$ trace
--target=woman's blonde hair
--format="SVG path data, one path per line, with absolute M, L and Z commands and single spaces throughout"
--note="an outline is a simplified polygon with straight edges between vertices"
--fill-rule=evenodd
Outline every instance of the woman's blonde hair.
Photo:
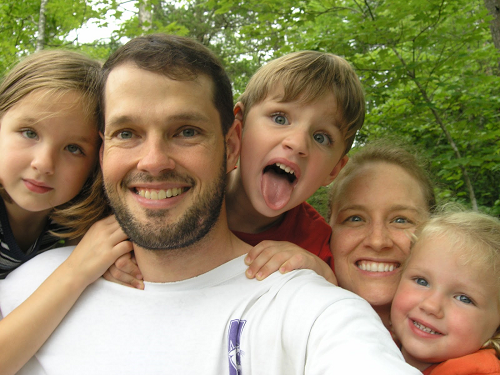
M 414 152 L 410 152 L 408 146 L 395 139 L 382 139 L 371 142 L 363 147 L 353 155 L 334 181 L 329 192 L 329 201 L 328 205 L 329 209 L 328 217 L 330 220 L 334 203 L 338 202 L 346 187 L 346 182 L 351 175 L 365 165 L 370 163 L 379 162 L 383 162 L 395 165 L 401 167 L 416 180 L 420 187 L 427 205 L 427 209 L 430 213 L 436 206 L 436 199 L 433 184 L 429 175 L 426 170 L 427 165 L 425 161 L 419 157 Z
M 96 130 L 98 130 L 99 82 L 100 84 L 101 67 L 99 63 L 80 53 L 66 50 L 44 50 L 33 54 L 23 59 L 10 70 L 0 85 L 0 118 L 10 109 L 32 92 L 39 90 L 49 95 L 54 94 L 60 95 L 69 92 L 78 92 L 81 96 L 81 103 L 87 117 L 95 122 Z M 62 237 L 73 238 L 80 237 L 96 220 L 105 216 L 109 211 L 102 187 L 102 176 L 98 162 L 90 174 L 80 193 L 70 201 L 54 209 L 51 214 L 52 220 L 69 229 L 63 234 L 57 233 Z M 0 185 L 0 195 L 4 200 L 11 201 L 6 191 Z
M 439 237 L 443 236 L 451 242 L 452 248 L 467 250 L 461 255 L 460 260 L 462 264 L 467 264 L 471 263 L 478 264 L 485 268 L 485 272 L 492 272 L 496 279 L 495 281 L 498 289 L 497 302 L 500 310 L 500 219 L 478 212 L 465 210 L 457 205 L 445 205 L 430 219 L 419 227 L 415 234 L 417 241 L 427 237 Z M 500 326 L 492 337 L 484 344 L 483 348 L 491 348 L 495 350 L 498 357 L 500 357 Z

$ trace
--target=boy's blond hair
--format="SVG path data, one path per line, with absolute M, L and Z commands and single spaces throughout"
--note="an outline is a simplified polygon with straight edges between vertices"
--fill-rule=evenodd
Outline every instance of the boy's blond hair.
M 472 264 L 484 267 L 484 272 L 491 272 L 495 275 L 497 287 L 499 291 L 497 303 L 500 309 L 500 220 L 494 217 L 481 213 L 473 211 L 457 210 L 457 206 L 444 206 L 439 213 L 425 223 L 417 230 L 416 234 L 417 242 L 428 237 L 444 237 L 451 242 L 453 249 L 465 250 L 459 259 L 464 264 Z M 500 328 L 499 326 L 493 337 L 484 344 L 483 348 L 491 348 L 495 350 L 498 357 L 500 357 Z
M 81 100 L 86 116 L 94 122 L 98 131 L 98 114 L 100 73 L 101 67 L 99 63 L 78 52 L 63 50 L 44 50 L 33 54 L 23 59 L 9 71 L 0 86 L 0 117 L 28 95 L 36 91 L 42 91 L 47 95 L 61 95 L 68 92 L 76 92 L 81 95 Z M 55 234 L 61 237 L 75 238 L 84 234 L 95 221 L 106 215 L 109 211 L 102 187 L 102 176 L 98 162 L 94 168 L 79 194 L 70 201 L 58 207 L 51 212 L 52 219 L 59 224 L 68 228 L 68 232 Z M 12 201 L 6 192 L 0 185 L 0 196 L 7 201 Z
M 344 135 L 345 149 L 344 155 L 350 150 L 356 133 L 363 125 L 365 114 L 365 104 L 364 93 L 359 79 L 351 65 L 343 58 L 333 54 L 314 51 L 302 51 L 291 53 L 271 61 L 259 69 L 250 80 L 239 100 L 244 106 L 243 120 L 252 106 L 262 101 L 277 87 L 283 90 L 282 102 L 287 102 L 299 99 L 303 102 L 308 103 L 329 92 L 333 93 L 339 113 L 340 129 Z

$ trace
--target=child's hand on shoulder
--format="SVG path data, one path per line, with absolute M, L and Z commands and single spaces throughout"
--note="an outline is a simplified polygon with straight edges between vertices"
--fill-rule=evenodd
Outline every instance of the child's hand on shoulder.
M 278 270 L 283 274 L 298 269 L 310 269 L 322 276 L 328 281 L 338 286 L 337 280 L 332 270 L 328 264 L 315 255 L 300 247 L 292 243 L 284 241 L 271 241 L 267 240 L 261 242 L 250 250 L 245 259 L 245 263 L 249 266 L 246 272 L 248 278 L 255 278 L 258 280 L 263 280 L 271 274 Z
M 124 233 L 113 215 L 94 223 L 78 244 L 68 258 L 63 264 L 75 275 L 79 275 L 84 283 L 87 285 L 93 282 L 103 275 L 110 266 L 122 256 L 130 253 L 133 249 L 132 244 L 128 239 L 127 235 Z

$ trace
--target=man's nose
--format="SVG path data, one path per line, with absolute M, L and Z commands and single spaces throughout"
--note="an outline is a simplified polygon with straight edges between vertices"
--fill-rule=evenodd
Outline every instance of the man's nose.
M 139 170 L 147 172 L 153 175 L 157 175 L 166 170 L 173 170 L 175 167 L 175 162 L 169 155 L 169 150 L 168 143 L 162 139 L 150 139 L 142 144 L 142 154 L 137 166 Z

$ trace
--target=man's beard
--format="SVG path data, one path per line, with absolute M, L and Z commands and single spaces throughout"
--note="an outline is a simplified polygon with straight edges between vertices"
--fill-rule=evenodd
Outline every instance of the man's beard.
M 224 159 L 217 178 L 197 199 L 195 203 L 184 212 L 175 223 L 166 225 L 161 223 L 171 215 L 168 209 L 160 210 L 146 210 L 147 218 L 153 219 L 145 223 L 139 222 L 128 209 L 125 203 L 120 200 L 114 187 L 104 181 L 106 193 L 119 223 L 123 230 L 133 242 L 143 248 L 150 250 L 168 250 L 184 248 L 194 244 L 207 235 L 219 218 L 224 198 L 226 168 Z M 156 178 L 147 175 L 133 176 L 134 182 L 140 181 L 144 182 L 173 181 L 184 181 L 189 183 L 193 190 L 195 181 L 190 177 L 181 175 L 174 171 L 169 171 Z M 126 178 L 122 184 L 124 190 L 128 184 Z

